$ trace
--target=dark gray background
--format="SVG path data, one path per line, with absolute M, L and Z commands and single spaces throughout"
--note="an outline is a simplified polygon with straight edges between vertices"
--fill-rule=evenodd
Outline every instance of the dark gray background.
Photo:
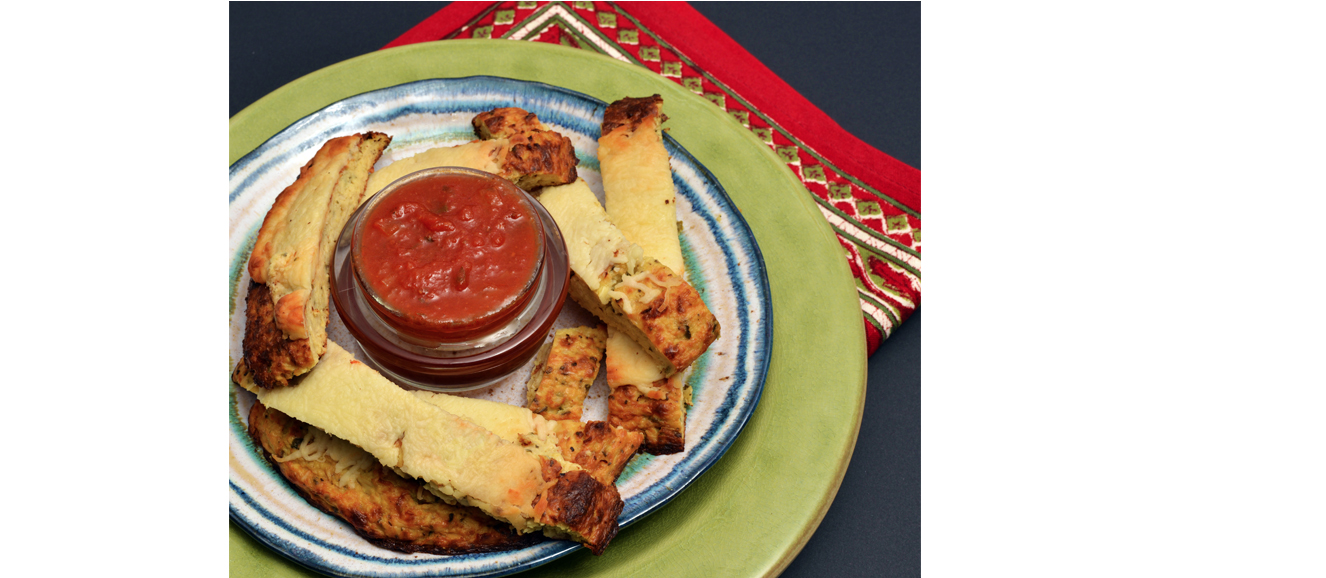
M 823 2 L 817 3 L 695 3 L 694 7 L 853 135 L 912 166 L 921 169 L 920 132 L 920 3 L 851 3 Z M 858 442 L 839 492 L 820 526 L 782 576 L 918 576 L 920 572 L 920 454 L 921 314 L 919 308 L 869 360 L 868 389 Z M 230 116 L 282 85 L 325 66 L 379 49 L 447 4 L 445 3 L 339 3 L 327 10 L 314 3 L 230 3 Z

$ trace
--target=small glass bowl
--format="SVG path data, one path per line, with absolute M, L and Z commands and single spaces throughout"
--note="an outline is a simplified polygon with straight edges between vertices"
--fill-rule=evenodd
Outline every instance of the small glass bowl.
M 398 179 L 365 203 L 362 216 L 353 222 L 350 257 L 353 270 L 367 302 L 380 319 L 405 341 L 431 349 L 466 351 L 474 345 L 499 342 L 513 334 L 511 321 L 522 315 L 528 317 L 531 299 L 540 287 L 536 283 L 544 254 L 542 225 L 532 207 L 537 203 L 513 183 L 476 169 L 442 168 L 415 172 Z M 526 225 L 494 232 L 506 241 L 499 247 L 489 246 L 488 233 L 460 225 L 475 216 L 460 216 L 471 210 L 456 206 L 480 200 L 486 195 L 497 195 L 498 205 L 487 205 L 479 211 L 492 210 L 486 226 L 501 225 L 508 213 L 523 215 Z M 500 261 L 471 268 L 470 273 L 502 276 L 503 293 L 494 293 L 496 286 L 473 287 L 457 292 L 451 289 L 454 266 L 488 254 L 490 260 L 497 249 L 516 261 Z M 389 294 L 379 293 L 377 284 L 370 281 L 370 270 L 401 282 L 422 272 L 436 300 L 420 308 L 413 292 L 399 286 Z M 432 208 L 406 212 L 400 216 L 415 223 L 391 234 L 375 226 L 374 220 L 392 221 L 392 209 L 403 210 L 406 205 L 421 208 L 424 204 Z M 397 234 L 427 235 L 427 242 L 406 250 Z M 400 259 L 405 256 L 415 262 L 388 264 L 388 272 L 372 258 Z M 440 208 L 455 222 L 430 212 Z M 367 251 L 370 236 L 373 240 L 374 253 Z
M 529 363 L 545 340 L 564 303 L 567 294 L 569 270 L 567 251 L 559 229 L 544 207 L 512 183 L 489 173 L 461 167 L 443 167 L 419 171 L 398 179 L 358 208 L 340 234 L 332 264 L 332 296 L 341 319 L 359 344 L 368 364 L 404 386 L 443 392 L 467 391 L 490 385 Z M 543 252 L 532 277 L 518 296 L 480 324 L 467 324 L 466 331 L 420 332 L 395 317 L 361 277 L 355 260 L 359 257 L 355 234 L 375 206 L 402 185 L 422 179 L 448 178 L 451 174 L 495 180 L 513 194 L 522 197 L 537 218 Z

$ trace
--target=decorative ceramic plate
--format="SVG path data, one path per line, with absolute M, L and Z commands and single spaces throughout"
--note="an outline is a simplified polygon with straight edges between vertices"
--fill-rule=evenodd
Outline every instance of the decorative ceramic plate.
M 798 179 L 768 145 L 713 103 L 648 69 L 581 50 L 534 42 L 479 40 L 448 40 L 377 51 L 322 69 L 278 89 L 231 118 L 229 159 L 233 166 L 306 117 L 357 95 L 428 79 L 488 75 L 545 83 L 608 101 L 627 96 L 663 95 L 671 136 L 716 177 L 755 237 L 767 272 L 774 337 L 767 352 L 768 371 L 757 409 L 721 458 L 666 505 L 622 529 L 601 557 L 580 548 L 550 563 L 525 571 L 522 576 L 573 575 L 579 578 L 634 576 L 764 576 L 778 574 L 798 553 L 830 505 L 851 457 L 864 403 L 866 359 L 864 330 L 854 283 L 834 234 Z M 287 557 L 297 544 L 265 546 L 232 523 L 229 536 L 231 576 L 310 576 L 309 571 Z M 241 256 L 254 226 L 238 225 L 232 215 L 231 284 L 237 286 Z M 254 461 L 247 445 L 231 445 L 231 471 L 250 471 L 236 461 Z M 242 295 L 232 290 L 232 316 L 242 308 Z M 409 575 L 411 563 L 391 567 L 390 575 Z M 725 213 L 715 212 L 718 224 L 727 228 Z M 376 573 L 381 566 L 355 567 Z M 720 343 L 730 338 L 726 324 Z M 233 406 L 232 428 L 239 410 Z
M 758 403 L 768 364 L 772 333 L 769 290 L 763 262 L 751 232 L 715 178 L 670 137 L 665 136 L 677 191 L 682 246 L 689 278 L 721 323 L 722 335 L 688 371 L 685 382 L 692 388 L 694 405 L 687 409 L 685 452 L 666 456 L 636 455 L 616 483 L 626 505 L 618 521 L 623 528 L 666 503 L 719 459 L 737 436 Z M 476 114 L 499 107 L 518 107 L 531 112 L 575 144 L 579 172 L 603 202 L 596 150 L 605 102 L 582 94 L 544 84 L 490 77 L 417 81 L 344 99 L 292 125 L 230 167 L 230 278 L 231 312 L 230 358 L 240 359 L 244 322 L 244 296 L 249 283 L 246 262 L 266 210 L 323 143 L 332 137 L 367 131 L 385 132 L 394 138 L 377 168 L 434 147 L 463 144 L 475 139 L 470 121 Z M 396 553 L 370 545 L 338 519 L 317 510 L 296 494 L 260 455 L 247 432 L 247 417 L 254 396 L 231 384 L 230 515 L 257 539 L 304 565 L 330 574 L 369 576 L 475 576 L 500 575 L 546 563 L 582 546 L 569 541 L 551 540 L 517 551 L 450 556 Z M 463 395 L 522 405 L 530 366 L 495 384 Z M 607 387 L 601 374 L 586 401 L 585 420 L 607 419 Z M 568 301 L 554 328 L 599 324 L 592 315 Z M 328 328 L 329 339 L 364 357 L 335 314 Z

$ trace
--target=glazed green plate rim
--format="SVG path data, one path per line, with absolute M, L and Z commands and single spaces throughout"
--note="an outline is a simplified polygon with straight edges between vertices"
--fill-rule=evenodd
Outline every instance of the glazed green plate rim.
M 839 486 L 853 450 L 864 404 L 866 367 L 865 340 L 855 285 L 836 237 L 796 176 L 765 144 L 714 104 L 645 68 L 586 51 L 535 42 L 488 40 L 452 40 L 409 45 L 368 54 L 324 68 L 283 86 L 230 118 L 230 165 L 292 123 L 335 102 L 364 92 L 424 79 L 486 75 L 541 82 L 608 100 L 657 93 L 664 97 L 670 134 L 719 180 L 753 231 L 768 270 L 774 315 L 774 347 L 761 401 L 740 437 L 714 467 L 662 509 L 621 532 L 601 558 L 580 551 L 521 575 L 570 573 L 577 576 L 670 575 L 775 575 L 794 558 L 821 520 Z M 307 571 L 244 535 L 232 522 L 230 533 L 231 575 L 307 575 Z

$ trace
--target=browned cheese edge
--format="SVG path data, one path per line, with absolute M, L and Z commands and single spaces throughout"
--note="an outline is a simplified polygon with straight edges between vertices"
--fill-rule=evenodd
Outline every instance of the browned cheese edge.
M 661 111 L 663 100 L 659 94 L 646 97 L 620 99 L 610 104 L 605 110 L 601 127 L 601 134 L 606 135 L 623 127 L 632 133 L 651 118 L 657 117 L 659 126 L 666 120 L 666 116 Z
M 278 462 L 272 455 L 294 449 L 294 440 L 307 437 L 308 426 L 256 401 L 249 415 L 249 432 L 261 454 L 282 476 L 297 493 L 313 506 L 346 522 L 356 534 L 378 547 L 401 552 L 448 555 L 502 551 L 524 548 L 543 540 L 539 534 L 520 535 L 504 523 L 491 518 L 477 508 L 445 504 L 425 491 L 419 481 L 404 478 L 376 463 L 371 471 L 358 477 L 356 486 L 332 489 L 334 482 L 322 476 L 336 476 L 335 464 L 305 461 L 300 459 Z M 405 540 L 387 535 L 390 527 L 400 528 L 401 533 L 411 532 L 422 534 L 417 538 Z M 419 501 L 417 495 L 423 495 L 427 501 Z

